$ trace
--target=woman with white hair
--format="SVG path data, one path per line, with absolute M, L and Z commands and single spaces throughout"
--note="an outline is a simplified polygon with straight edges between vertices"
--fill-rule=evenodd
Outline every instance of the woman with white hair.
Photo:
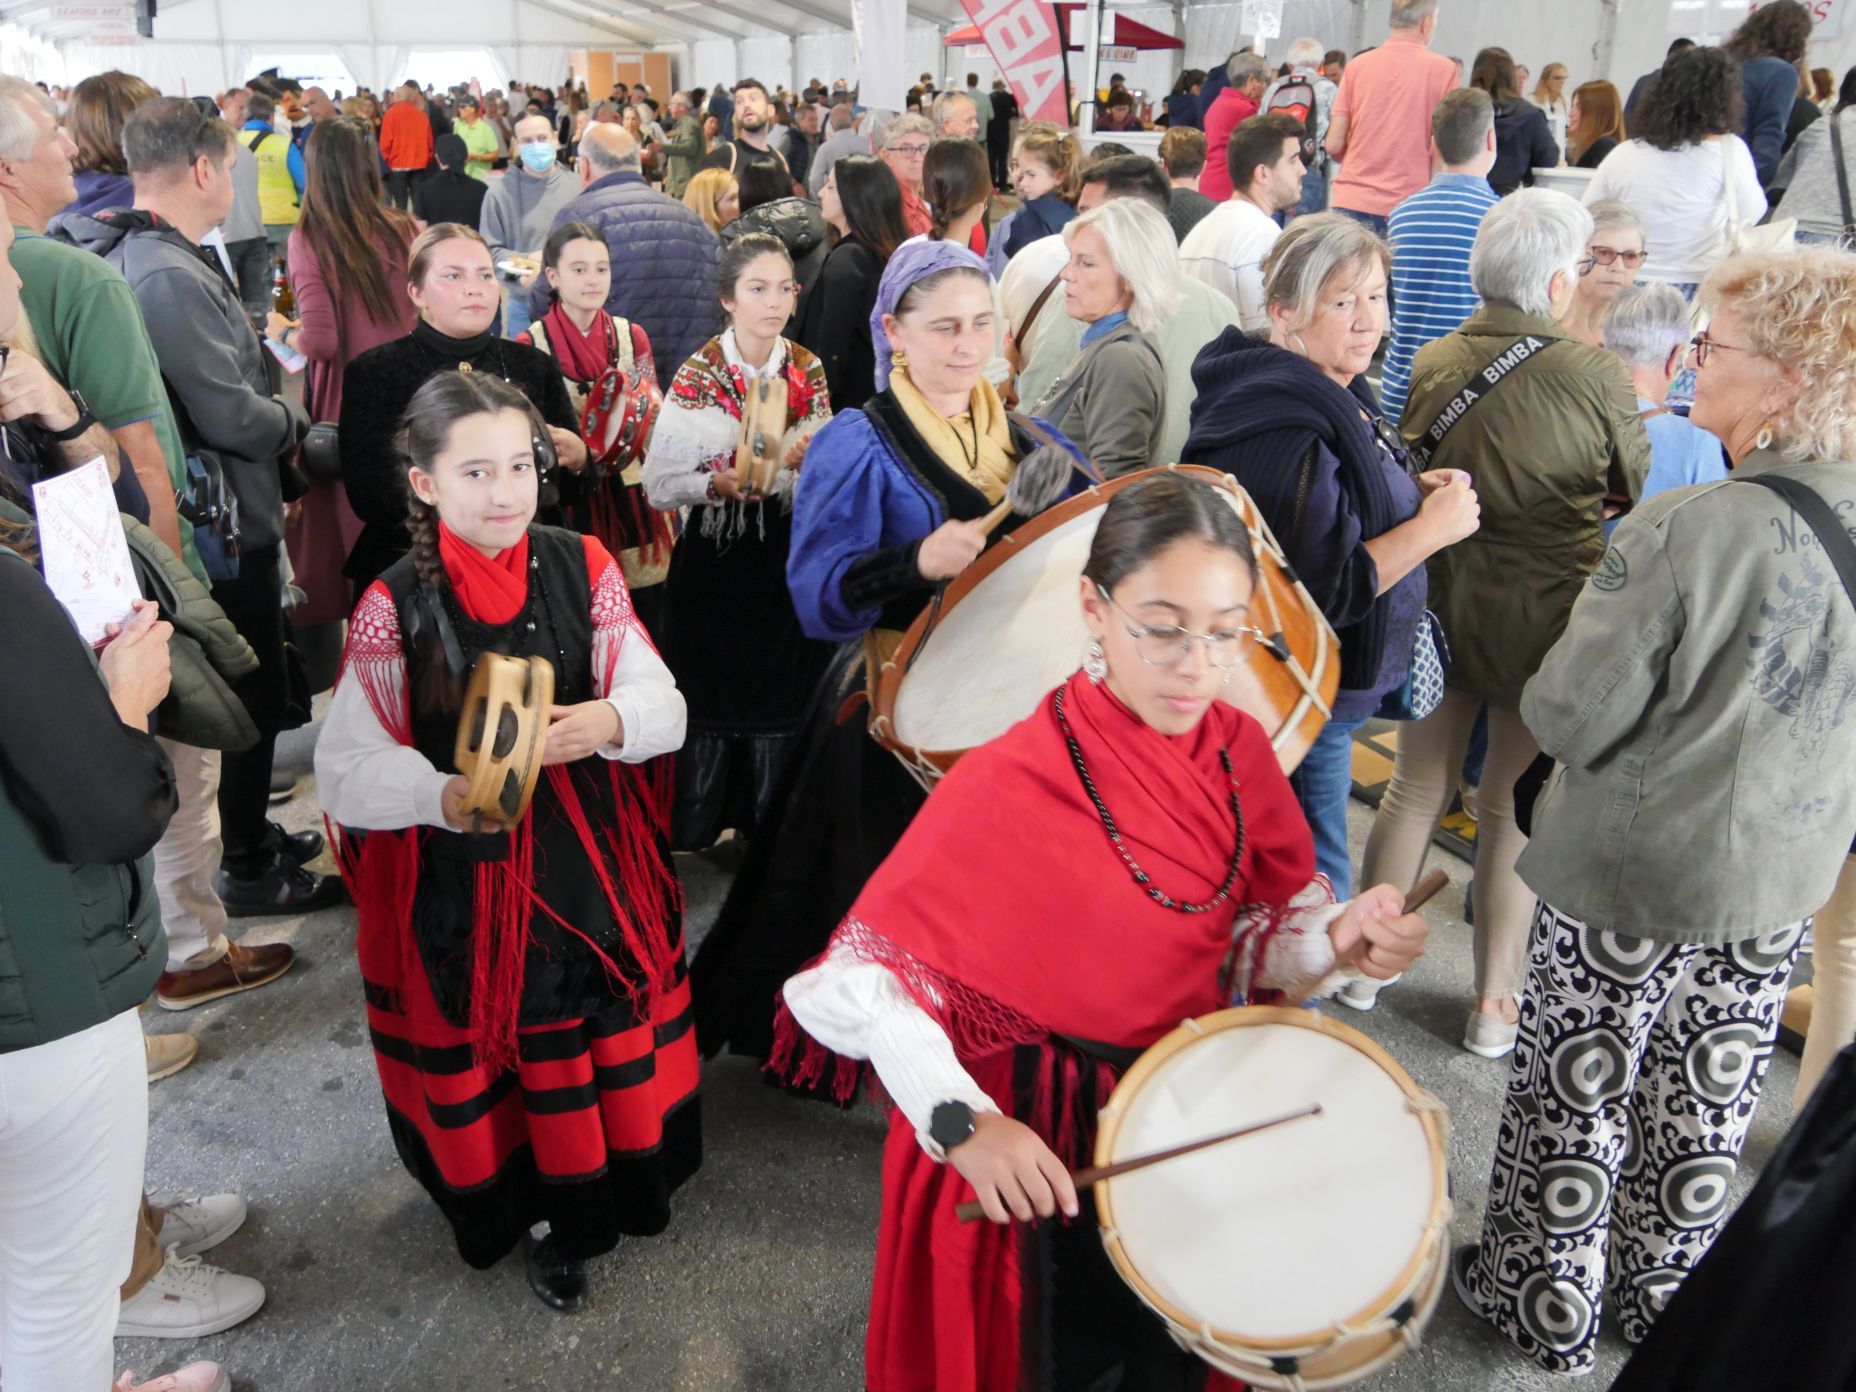
M 1364 876 L 1408 888 L 1419 878 L 1436 827 L 1448 811 L 1479 709 L 1488 705 L 1488 750 L 1480 787 L 1472 896 L 1476 1001 L 1463 1039 L 1466 1050 L 1498 1059 L 1514 1048 L 1519 990 L 1532 898 L 1513 870 L 1525 838 L 1515 825 L 1513 785 L 1539 751 L 1518 710 L 1522 689 L 1563 629 L 1575 597 L 1603 554 L 1605 499 L 1638 497 L 1648 466 L 1649 447 L 1629 377 L 1616 356 L 1576 340 L 1559 321 L 1575 297 L 1594 222 L 1576 200 L 1555 191 L 1525 188 L 1503 199 L 1485 217 L 1471 252 L 1470 273 L 1484 306 L 1461 327 L 1417 352 L 1401 432 L 1433 469 L 1459 470 L 1472 478 L 1483 507 L 1477 535 L 1437 556 L 1430 564 L 1430 607 L 1442 621 L 1450 653 L 1444 698 L 1433 713 L 1401 731 L 1395 768 L 1365 848 Z
M 1719 440 L 1732 462 L 1732 480 L 1663 494 L 1626 517 L 1525 692 L 1520 714 L 1558 768 L 1538 797 L 1519 873 L 1538 902 L 1532 917 L 1520 1039 L 1509 1076 L 1479 1245 L 1460 1249 L 1452 1268 L 1460 1298 L 1536 1362 L 1561 1375 L 1592 1371 L 1601 1310 L 1633 1345 L 1651 1337 L 1671 1386 L 1847 1387 L 1845 1376 L 1789 1376 L 1748 1344 L 1744 1297 L 1764 1272 L 1706 1262 L 1698 1301 L 1677 1293 L 1720 1232 L 1768 1067 L 1788 980 L 1812 915 L 1831 898 L 1856 828 L 1856 725 L 1848 709 L 1856 665 L 1856 608 L 1839 571 L 1856 479 L 1856 255 L 1813 249 L 1730 257 L 1706 277 L 1699 296 L 1711 323 L 1695 341 L 1695 423 Z M 1691 1378 L 1691 1353 L 1726 1326 L 1739 1336 L 1719 1354 L 1738 1379 Z M 1851 959 L 1847 919 L 1814 926 L 1821 970 L 1830 947 L 1842 967 Z M 1778 1222 L 1758 1238 L 1789 1270 L 1810 1271 Z M 1831 1211 L 1796 1171 L 1783 1204 L 1805 1214 Z M 1856 1016 L 1831 1022 L 1827 1050 L 1848 1043 Z
M 1296 218 L 1262 263 L 1270 336 L 1256 339 L 1233 327 L 1201 352 L 1192 370 L 1198 393 L 1182 458 L 1229 472 L 1245 487 L 1340 640 L 1340 685 L 1327 723 L 1291 779 L 1314 836 L 1316 867 L 1345 899 L 1352 881 L 1346 820 L 1353 734 L 1406 679 L 1414 639 L 1425 609 L 1427 557 L 1476 530 L 1478 501 L 1466 477 L 1447 471 L 1414 473 L 1401 441 L 1385 422 L 1364 375 L 1386 330 L 1389 248 L 1372 230 L 1337 212 Z
M 1581 262 L 1573 302 L 1559 322 L 1572 337 L 1596 347 L 1607 347 L 1602 330 L 1607 313 L 1622 291 L 1633 284 L 1647 257 L 1646 231 L 1641 219 L 1628 205 L 1617 199 L 1605 199 L 1588 206 L 1594 229 Z
M 1604 345 L 1622 360 L 1631 377 L 1650 444 L 1650 468 L 1638 502 L 1671 489 L 1720 480 L 1727 474 L 1720 441 L 1695 425 L 1688 417 L 1668 411 L 1664 404 L 1671 383 L 1689 353 L 1690 307 L 1679 292 L 1667 284 L 1649 282 L 1627 288 L 1617 296 L 1602 324 Z
M 1056 426 L 1108 478 L 1164 462 L 1155 458 L 1163 423 L 1165 372 L 1151 333 L 1180 300 L 1180 272 L 1171 231 L 1164 217 L 1140 199 L 1114 199 L 1076 218 L 1062 232 L 1071 257 L 1061 274 L 1065 312 L 1085 325 L 1081 353 L 1032 407 L 1031 414 Z

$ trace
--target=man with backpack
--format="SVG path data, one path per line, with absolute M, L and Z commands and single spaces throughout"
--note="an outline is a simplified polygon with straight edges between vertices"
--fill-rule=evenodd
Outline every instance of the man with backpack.
M 1262 113 L 1280 112 L 1300 122 L 1308 134 L 1303 153 L 1305 166 L 1300 204 L 1289 212 L 1286 219 L 1326 209 L 1330 163 L 1323 148 L 1337 85 L 1322 74 L 1326 51 L 1319 41 L 1309 36 L 1296 39 L 1287 50 L 1286 59 L 1291 71 L 1275 80 L 1265 92 L 1260 108 Z

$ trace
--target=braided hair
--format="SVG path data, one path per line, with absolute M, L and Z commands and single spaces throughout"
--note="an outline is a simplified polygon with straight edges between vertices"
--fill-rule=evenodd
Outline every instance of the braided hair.
M 934 141 L 925 157 L 923 169 L 923 197 L 931 211 L 930 240 L 945 241 L 953 221 L 986 202 L 993 188 L 985 149 L 975 142 L 962 139 L 944 138 Z
M 546 426 L 531 402 L 515 387 L 492 374 L 447 370 L 436 373 L 416 391 L 403 414 L 395 438 L 395 450 L 409 472 L 412 468 L 429 473 L 438 454 L 445 448 L 454 426 L 466 417 L 514 410 L 526 416 L 537 442 L 546 438 Z M 412 487 L 407 473 L 408 527 L 411 539 L 410 555 L 419 583 L 436 587 L 445 580 L 439 549 L 437 507 L 420 499 Z

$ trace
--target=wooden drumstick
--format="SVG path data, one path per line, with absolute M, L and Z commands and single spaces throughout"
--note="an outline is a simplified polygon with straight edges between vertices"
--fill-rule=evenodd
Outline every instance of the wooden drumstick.
M 1316 994 L 1318 987 L 1332 975 L 1353 965 L 1369 946 L 1363 938 L 1360 943 L 1335 960 L 1333 964 L 1317 976 L 1304 980 L 1292 988 L 1285 988 L 1281 993 L 1287 1001 L 1306 1000 Z M 1435 867 L 1423 875 L 1406 896 L 1401 910 L 1402 914 L 1413 914 L 1447 885 L 1448 877 L 1444 869 Z
M 1076 1171 L 1072 1176 L 1074 1187 L 1080 1192 L 1094 1184 L 1246 1136 L 1255 1134 L 1304 1118 L 1322 1114 L 1322 1104 L 1314 1103 L 1303 1108 L 1160 1151 L 1103 1166 L 1091 1167 Z M 978 1200 L 961 1203 L 955 1211 L 960 1222 L 972 1222 L 984 1217 L 983 1207 Z

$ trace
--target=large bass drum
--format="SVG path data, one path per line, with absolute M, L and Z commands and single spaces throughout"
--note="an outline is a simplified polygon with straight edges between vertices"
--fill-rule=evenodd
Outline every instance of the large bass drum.
M 872 702 L 871 733 L 926 785 L 938 780 L 962 754 L 997 737 L 1033 712 L 1041 698 L 1078 670 L 1089 638 L 1080 610 L 1078 582 L 1104 508 L 1115 493 L 1161 470 L 1146 470 L 1092 487 L 1026 521 L 983 553 L 909 629 L 893 658 L 880 669 Z M 1261 573 L 1249 620 L 1267 636 L 1231 676 L 1222 697 L 1262 722 L 1285 773 L 1299 764 L 1328 718 L 1339 680 L 1339 647 L 1331 628 L 1291 569 L 1252 500 L 1228 474 L 1200 466 L 1166 466 L 1217 487 L 1247 528 Z

